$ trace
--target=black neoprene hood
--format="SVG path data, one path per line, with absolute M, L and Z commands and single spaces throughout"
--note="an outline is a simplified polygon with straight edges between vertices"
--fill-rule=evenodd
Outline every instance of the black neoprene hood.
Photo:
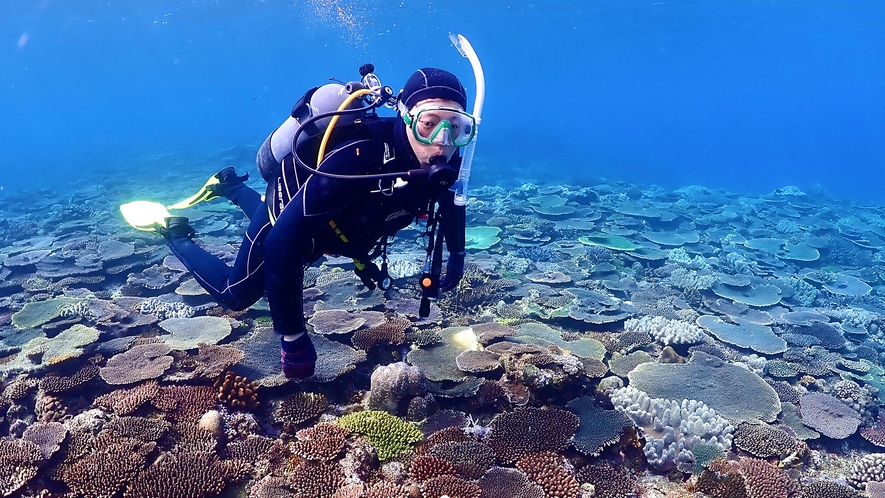
M 410 109 L 419 101 L 430 99 L 442 99 L 456 101 L 465 111 L 467 107 L 467 96 L 466 91 L 457 76 L 445 70 L 434 68 L 422 68 L 412 74 L 403 88 L 400 98 L 406 108 Z

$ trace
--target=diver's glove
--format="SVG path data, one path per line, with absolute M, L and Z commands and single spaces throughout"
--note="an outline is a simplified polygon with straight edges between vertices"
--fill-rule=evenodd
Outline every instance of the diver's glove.
M 166 239 L 168 243 L 172 243 L 173 239 L 182 238 L 192 239 L 195 234 L 194 230 L 189 224 L 189 218 L 178 216 L 165 217 L 164 223 L 155 223 L 154 226 L 155 231 L 160 234 Z
M 465 252 L 459 252 L 457 253 L 450 253 L 446 266 L 446 273 L 440 278 L 439 290 L 442 292 L 446 292 L 455 288 L 463 277 L 464 275 Z
M 375 290 L 376 287 L 380 287 L 383 290 L 387 290 L 390 286 L 390 278 L 386 271 L 381 270 L 375 263 L 369 262 L 364 264 L 354 261 L 355 265 L 354 270 L 355 273 L 369 290 Z

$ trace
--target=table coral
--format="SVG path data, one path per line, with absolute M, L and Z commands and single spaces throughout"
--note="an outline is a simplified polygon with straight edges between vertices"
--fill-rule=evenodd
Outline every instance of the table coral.
M 861 420 L 859 414 L 837 398 L 826 394 L 818 393 L 810 393 L 800 398 L 800 410 L 803 423 L 824 435 L 836 439 L 845 439 L 856 432 Z
M 489 425 L 490 432 L 486 442 L 494 451 L 499 461 L 503 463 L 513 463 L 526 454 L 547 450 L 559 451 L 566 448 L 579 426 L 579 418 L 569 411 L 553 407 L 546 409 L 527 407 L 496 415 Z
M 773 421 L 781 410 L 780 400 L 773 388 L 757 375 L 748 369 L 724 362 L 716 357 L 697 351 L 686 364 L 661 364 L 652 362 L 639 365 L 627 375 L 631 385 L 655 398 L 676 400 L 691 399 L 702 401 L 719 414 L 736 423 L 746 420 L 758 419 L 768 422 Z
M 575 413 L 580 418 L 580 425 L 571 442 L 577 450 L 586 455 L 598 456 L 603 449 L 619 440 L 625 428 L 632 426 L 632 422 L 622 413 L 616 410 L 606 410 L 601 407 L 594 406 L 593 397 L 586 396 L 570 401 L 567 405 L 568 409 Z
M 166 355 L 171 351 L 171 347 L 165 344 L 154 343 L 134 346 L 126 352 L 111 357 L 100 371 L 101 377 L 109 384 L 115 385 L 130 384 L 149 379 L 159 378 L 171 365 L 174 357 Z

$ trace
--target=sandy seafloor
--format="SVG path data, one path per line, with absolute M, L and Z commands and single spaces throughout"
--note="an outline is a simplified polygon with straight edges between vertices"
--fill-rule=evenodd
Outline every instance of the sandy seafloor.
M 139 198 L 171 203 L 191 193 L 220 165 L 241 156 L 240 151 L 222 151 L 197 166 L 165 156 L 143 158 L 146 171 L 163 162 L 166 173 L 150 179 L 80 177 L 64 188 L 0 192 L 0 435 L 0 496 L 170 497 L 231 496 L 390 497 L 621 496 L 808 497 L 884 496 L 885 418 L 878 415 L 885 395 L 885 342 L 882 337 L 885 207 L 836 199 L 823 190 L 804 192 L 789 185 L 770 193 L 740 194 L 693 185 L 674 190 L 616 182 L 574 185 L 473 186 L 468 210 L 468 272 L 456 292 L 441 299 L 428 320 L 417 319 L 417 276 L 423 256 L 419 228 L 401 231 L 390 251 L 394 289 L 366 291 L 343 260 L 330 258 L 308 271 L 305 306 L 320 359 L 316 376 L 300 384 L 280 378 L 278 348 L 264 300 L 243 313 L 223 310 L 210 301 L 156 235 L 130 229 L 119 215 L 118 204 Z M 231 262 L 246 222 L 237 209 L 221 199 L 181 212 L 192 220 L 200 244 Z

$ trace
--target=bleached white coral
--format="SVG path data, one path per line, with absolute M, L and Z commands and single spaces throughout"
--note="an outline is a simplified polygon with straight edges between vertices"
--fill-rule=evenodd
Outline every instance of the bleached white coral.
M 657 341 L 665 345 L 684 344 L 694 344 L 702 341 L 704 334 L 703 329 L 691 323 L 678 320 L 673 320 L 660 316 L 644 316 L 638 319 L 629 319 L 625 321 L 625 331 L 646 332 Z
M 661 471 L 668 471 L 683 463 L 691 463 L 695 459 L 692 449 L 700 444 L 718 447 L 724 452 L 731 448 L 734 428 L 730 423 L 701 401 L 693 400 L 678 401 L 653 398 L 631 386 L 613 390 L 611 400 L 615 408 L 628 416 L 641 431 L 646 440 L 646 444 L 643 450 L 650 465 Z

